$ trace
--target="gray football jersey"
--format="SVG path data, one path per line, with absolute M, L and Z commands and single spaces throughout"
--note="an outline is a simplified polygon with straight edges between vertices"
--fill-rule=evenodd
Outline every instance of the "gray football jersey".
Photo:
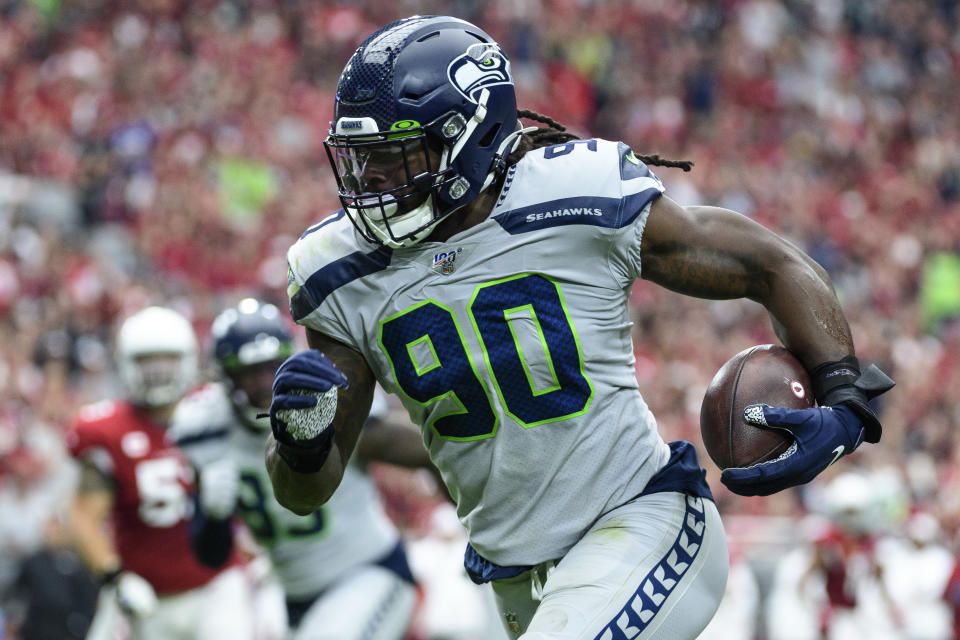
M 440 243 L 428 242 L 397 250 L 374 246 L 360 238 L 342 210 L 310 227 L 288 252 L 291 310 L 297 322 L 344 343 L 363 354 L 383 388 L 399 396 L 414 422 L 422 426 L 424 440 L 454 499 L 472 545 L 484 558 L 501 565 L 528 565 L 563 556 L 600 515 L 638 495 L 670 455 L 637 388 L 628 304 L 632 283 L 640 274 L 640 243 L 650 204 L 664 190 L 660 181 L 622 142 L 583 140 L 532 151 L 509 170 L 494 210 L 486 220 Z
M 348 465 L 341 484 L 331 500 L 311 515 L 299 516 L 282 507 L 275 499 L 264 461 L 265 432 L 258 433 L 240 425 L 222 385 L 208 385 L 183 400 L 177 408 L 170 429 L 170 436 L 200 471 L 212 461 L 228 458 L 235 462 L 240 478 L 237 511 L 255 538 L 267 550 L 286 595 L 293 599 L 313 597 L 356 566 L 377 561 L 389 553 L 400 539 L 397 531 L 384 512 L 372 480 L 354 464 Z

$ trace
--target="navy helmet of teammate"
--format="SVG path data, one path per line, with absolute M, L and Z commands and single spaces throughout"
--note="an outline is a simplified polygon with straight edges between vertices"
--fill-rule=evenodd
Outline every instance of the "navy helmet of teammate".
M 849 327 L 826 273 L 797 247 L 746 217 L 719 207 L 678 205 L 647 165 L 690 166 L 636 154 L 624 142 L 578 138 L 548 117 L 517 108 L 509 59 L 487 33 L 466 21 L 444 16 L 417 16 L 386 25 L 359 45 L 340 77 L 327 147 L 343 209 L 310 227 L 288 252 L 290 306 L 295 321 L 307 327 L 308 350 L 293 355 L 278 369 L 270 411 L 273 436 L 265 456 L 276 498 L 296 513 L 307 513 L 331 498 L 356 441 L 377 383 L 398 395 L 416 424 L 468 530 L 467 570 L 477 582 L 492 582 L 510 637 L 526 640 L 604 640 L 697 637 L 717 608 L 729 567 L 722 524 L 690 442 L 664 443 L 635 379 L 628 293 L 637 277 L 697 298 L 750 298 L 767 308 L 778 336 L 810 372 L 819 407 L 801 411 L 755 406 L 747 417 L 757 425 L 788 429 L 797 442 L 783 457 L 747 469 L 724 469 L 722 482 L 742 495 L 765 495 L 807 482 L 844 454 L 880 438 L 881 424 L 868 401 L 894 385 L 876 367 L 860 371 Z M 547 127 L 524 129 L 517 118 L 537 120 Z
M 221 376 L 238 416 L 244 425 L 252 428 L 265 430 L 270 428 L 269 420 L 257 419 L 256 415 L 267 411 L 271 402 L 273 377 L 280 364 L 293 353 L 293 335 L 287 322 L 276 306 L 251 298 L 245 298 L 236 305 L 221 312 L 214 321 L 211 332 L 213 354 Z

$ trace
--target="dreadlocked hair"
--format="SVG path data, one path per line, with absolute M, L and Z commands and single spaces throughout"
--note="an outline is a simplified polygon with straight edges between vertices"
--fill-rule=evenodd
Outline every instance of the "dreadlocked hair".
M 507 156 L 506 163 L 509 166 L 517 163 L 526 153 L 535 149 L 564 143 L 580 139 L 577 135 L 566 131 L 566 127 L 550 117 L 531 110 L 522 109 L 517 111 L 518 117 L 536 121 L 546 125 L 521 136 L 520 144 L 512 153 Z M 664 159 L 657 155 L 637 155 L 636 157 L 646 165 L 673 167 L 679 168 L 686 172 L 690 171 L 694 163 L 687 160 L 674 160 Z

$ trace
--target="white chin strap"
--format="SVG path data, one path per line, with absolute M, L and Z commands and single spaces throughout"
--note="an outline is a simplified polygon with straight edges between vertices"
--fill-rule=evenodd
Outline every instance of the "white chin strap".
M 423 226 L 421 231 L 400 240 L 393 240 L 384 220 L 371 217 L 361 210 L 354 209 L 355 214 L 363 217 L 368 227 L 382 244 L 394 249 L 412 246 L 424 240 L 446 216 L 436 219 L 432 197 L 427 197 L 423 203 L 409 212 L 395 218 L 391 218 L 397 210 L 396 202 L 383 201 L 382 210 L 384 218 L 390 218 L 389 229 L 397 236 L 404 236 Z M 442 154 L 439 172 L 446 170 L 462 149 L 466 141 L 486 114 L 485 104 L 489 94 L 488 90 L 484 89 L 477 110 L 457 142 L 449 153 L 446 148 Z M 537 127 L 523 127 L 517 120 L 517 129 L 504 139 L 498 148 L 495 158 L 504 157 L 516 149 L 523 134 L 536 131 Z M 489 171 L 478 193 L 484 192 L 496 178 L 496 172 Z M 462 207 L 457 207 L 446 214 L 451 214 Z

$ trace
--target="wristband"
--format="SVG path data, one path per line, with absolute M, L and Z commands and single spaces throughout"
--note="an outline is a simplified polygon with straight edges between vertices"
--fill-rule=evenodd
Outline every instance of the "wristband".
M 895 383 L 878 368 L 872 364 L 861 374 L 859 362 L 855 356 L 848 356 L 839 361 L 824 363 L 815 367 L 811 375 L 811 382 L 818 405 L 823 406 L 844 405 L 854 411 L 862 421 L 865 430 L 864 437 L 865 442 L 875 443 L 880 440 L 882 429 L 878 417 L 868 403 L 871 399 L 891 389 Z
M 328 458 L 333 445 L 334 429 L 328 428 L 310 443 L 310 447 L 292 445 L 278 438 L 277 453 L 294 472 L 307 474 L 314 473 L 320 470 Z
M 820 364 L 813 371 L 811 375 L 811 381 L 815 398 L 821 406 L 827 406 L 834 403 L 825 401 L 832 391 L 845 386 L 853 386 L 861 374 L 860 364 L 856 356 L 847 356 L 839 361 Z

